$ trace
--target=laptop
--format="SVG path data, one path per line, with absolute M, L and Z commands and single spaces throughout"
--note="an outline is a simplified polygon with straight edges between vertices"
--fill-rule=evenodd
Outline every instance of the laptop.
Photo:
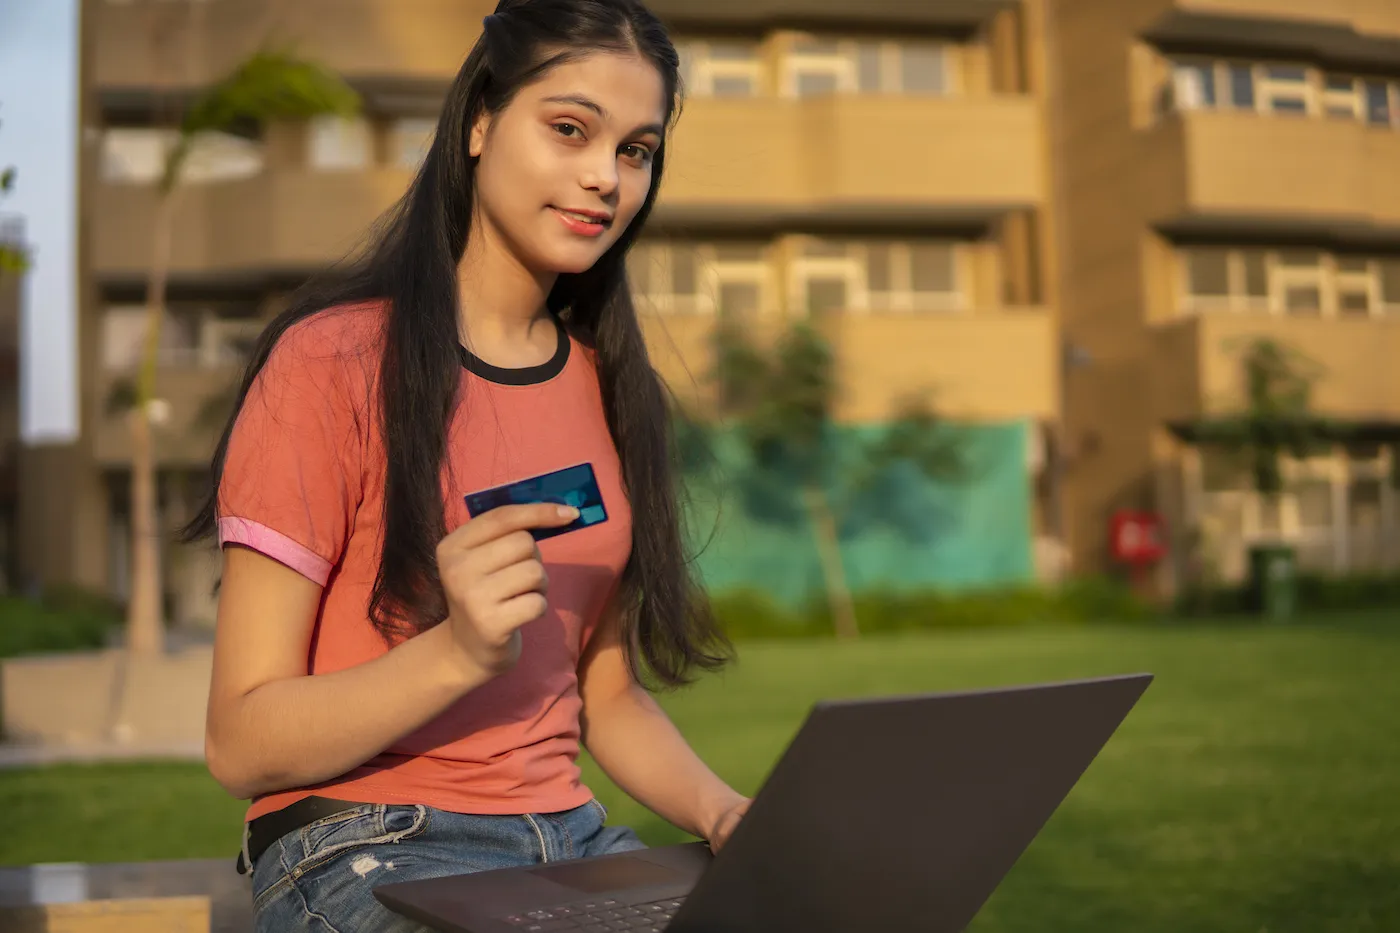
M 606 933 L 610 931 L 665 931 L 669 933 L 865 933 L 871 931 L 957 933 L 969 924 L 1146 690 L 1154 675 L 1138 674 L 997 689 L 819 702 L 811 710 L 725 846 L 715 855 L 701 842 L 598 857 L 381 885 L 373 893 L 389 909 L 446 933 Z

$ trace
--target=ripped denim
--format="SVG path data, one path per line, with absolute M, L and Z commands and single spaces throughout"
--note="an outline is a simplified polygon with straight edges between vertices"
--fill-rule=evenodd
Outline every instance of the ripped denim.
M 383 907 L 372 895 L 374 886 L 392 881 L 405 881 L 635 850 L 645 847 L 629 828 L 605 826 L 606 810 L 594 800 L 578 808 L 560 813 L 499 816 L 463 815 L 415 805 L 364 805 L 327 817 L 287 834 L 260 856 L 253 872 L 255 926 L 258 933 L 290 933 L 295 930 L 328 933 L 426 933 L 426 928 Z

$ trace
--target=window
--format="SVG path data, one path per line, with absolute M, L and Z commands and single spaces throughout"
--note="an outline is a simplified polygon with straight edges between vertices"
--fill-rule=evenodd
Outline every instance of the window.
M 1229 63 L 1228 70 L 1230 89 L 1230 103 L 1234 108 L 1254 111 L 1257 107 L 1254 86 L 1254 77 L 1252 65 L 1244 63 Z
M 337 117 L 318 117 L 311 120 L 308 127 L 309 139 L 309 160 L 312 167 L 324 170 L 353 170 L 367 168 L 371 160 L 371 137 L 368 123 L 362 119 L 349 119 Z
M 174 134 L 162 130 L 146 128 L 114 128 L 106 129 L 102 137 L 101 167 L 103 179 L 112 182 L 139 183 L 154 183 L 160 178 L 162 165 L 169 146 L 173 144 Z
M 1358 92 L 1359 82 L 1354 78 L 1347 76 L 1328 75 L 1326 79 L 1323 97 L 1323 110 L 1325 115 L 1332 118 L 1355 120 L 1360 116 L 1362 105 L 1361 96 Z
M 800 307 L 811 316 L 857 310 L 868 306 L 868 291 L 867 272 L 854 244 L 842 241 L 809 238 L 801 244 L 801 256 L 795 260 L 792 272 L 794 283 L 793 292 Z
M 941 95 L 948 93 L 948 81 L 949 64 L 946 48 L 940 45 L 907 43 L 899 47 L 901 66 L 899 91 L 906 94 L 926 94 Z
M 873 42 L 861 42 L 858 46 L 858 88 L 863 93 L 874 93 L 880 91 L 888 82 L 887 56 L 882 44 Z
M 1275 114 L 1292 115 L 1306 115 L 1311 112 L 1310 102 L 1312 89 L 1308 80 L 1308 71 L 1304 66 L 1282 65 L 1272 65 L 1263 68 L 1263 76 L 1258 87 L 1260 100 L 1264 109 Z
M 126 373 L 134 371 L 141 361 L 145 347 L 147 308 L 143 305 L 116 305 L 106 308 L 102 318 L 102 358 L 104 368 L 109 371 Z M 192 365 L 198 359 L 197 322 L 192 315 L 167 312 L 161 323 L 157 360 L 161 365 Z
M 1216 103 L 1215 68 L 1213 62 L 1205 61 L 1176 62 L 1174 69 L 1174 98 L 1177 108 L 1183 110 L 1194 110 L 1214 107 Z
M 1400 81 L 1396 77 L 1365 76 L 1323 72 L 1308 65 L 1295 63 L 1265 63 L 1192 57 L 1171 59 L 1171 77 L 1164 87 L 1160 105 L 1182 111 L 1205 109 L 1224 109 L 1363 122 L 1375 126 L 1400 128 Z
M 1346 256 L 1337 258 L 1337 311 L 1340 316 L 1371 316 L 1374 304 L 1373 295 L 1375 280 L 1370 263 L 1365 257 L 1355 257 Z
M 951 310 L 963 307 L 957 243 L 941 241 L 849 241 L 810 239 L 802 245 L 802 253 L 793 268 L 794 291 L 801 306 L 810 314 L 849 311 L 901 312 Z
M 953 245 L 944 243 L 914 244 L 910 249 L 910 288 L 917 305 L 933 305 L 944 299 L 953 299 L 957 293 L 956 254 Z
M 1323 278 L 1322 253 L 1306 250 L 1285 250 L 1277 254 L 1274 269 L 1274 291 L 1281 296 L 1282 307 L 1285 313 L 1297 316 L 1321 316 L 1323 309 Z
M 943 96 L 952 92 L 952 72 L 950 46 L 937 42 L 879 40 L 833 40 L 807 36 L 795 42 L 783 64 L 783 91 L 787 96 L 806 97 L 841 93 L 926 95 Z
M 635 294 L 657 312 L 667 314 L 721 314 L 727 317 L 750 317 L 762 313 L 772 301 L 772 269 L 764 244 L 751 242 L 702 243 L 671 241 L 638 244 L 629 255 L 629 277 Z
M 176 135 L 173 131 L 146 127 L 112 127 L 103 132 L 101 146 L 101 172 L 104 180 L 118 183 L 153 184 L 160 179 L 168 152 L 175 142 Z M 260 145 L 254 141 L 224 133 L 201 134 L 191 151 L 184 167 L 183 181 L 192 184 L 208 183 L 250 177 L 263 171 L 263 157 Z
M 1245 305 L 1252 307 L 1267 310 L 1269 297 L 1268 260 L 1267 254 L 1264 250 L 1251 249 L 1240 251 L 1239 260 L 1243 270 Z
M 756 42 L 747 40 L 687 41 L 681 45 L 682 79 L 689 93 L 696 96 L 719 97 L 751 97 L 760 93 L 762 82 L 762 70 Z
M 784 90 L 787 96 L 806 97 L 835 94 L 839 91 L 854 92 L 859 88 L 858 64 L 852 55 L 843 53 L 842 44 L 834 41 L 805 37 L 795 41 L 783 64 L 784 76 Z
M 1378 280 L 1380 301 L 1386 312 L 1393 314 L 1400 314 L 1400 258 L 1390 258 L 1379 261 L 1379 273 Z
M 1365 82 L 1365 108 L 1367 122 L 1373 125 L 1388 126 L 1392 124 L 1392 111 L 1390 101 L 1391 85 L 1383 81 L 1372 80 Z
M 1180 250 L 1183 313 L 1220 311 L 1239 312 L 1247 311 L 1305 316 L 1365 317 L 1385 313 L 1400 313 L 1400 257 L 1378 257 L 1355 254 L 1329 255 L 1316 249 L 1278 249 L 1204 247 L 1188 247 Z
M 1230 253 L 1222 249 L 1202 249 L 1190 250 L 1187 255 L 1187 265 L 1189 292 L 1193 297 L 1208 299 L 1216 298 L 1228 300 L 1232 292 L 1230 285 L 1229 265 Z
M 402 118 L 395 121 L 393 128 L 393 135 L 395 150 L 394 162 L 398 167 L 415 170 L 420 166 L 429 149 L 436 130 L 436 122 L 429 118 Z
M 1315 570 L 1348 572 L 1395 569 L 1400 563 L 1400 515 L 1396 493 L 1387 478 L 1392 468 L 1389 452 L 1354 444 L 1350 450 L 1340 450 L 1302 461 L 1286 458 L 1283 463 L 1284 489 L 1277 497 L 1261 497 L 1240 480 L 1212 479 L 1212 459 L 1218 458 L 1208 449 L 1198 450 L 1196 478 L 1200 507 L 1196 517 L 1203 531 L 1214 536 L 1222 560 L 1221 567 L 1232 580 L 1242 578 L 1246 570 L 1245 551 L 1250 543 L 1262 540 L 1285 540 L 1297 548 L 1300 564 Z
M 1347 535 L 1351 570 L 1381 570 L 1384 562 L 1384 506 L 1385 494 L 1383 481 L 1378 478 L 1353 475 L 1347 490 Z
M 242 365 L 251 355 L 264 328 L 264 322 L 255 317 L 227 317 L 209 312 L 204 317 L 203 325 L 200 329 L 200 363 L 210 367 L 236 365 Z

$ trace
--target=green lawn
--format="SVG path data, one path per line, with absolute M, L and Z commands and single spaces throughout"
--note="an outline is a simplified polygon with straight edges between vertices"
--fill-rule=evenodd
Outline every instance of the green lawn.
M 739 668 L 665 702 L 705 758 L 741 789 L 753 791 L 815 698 L 1006 684 L 1141 670 L 1156 672 L 1157 682 L 972 926 L 973 933 L 1131 930 L 1135 933 L 1329 933 L 1400 929 L 1400 622 L 1358 621 L 1270 628 L 1251 625 L 974 632 L 867 640 L 859 644 L 801 643 L 744 646 Z M 227 856 L 235 852 L 241 804 L 228 800 L 196 764 L 56 768 L 0 774 L 0 810 L 8 816 L 0 841 L 0 863 Z M 588 776 L 618 822 L 630 822 L 653 844 L 678 838 L 600 779 L 590 766 Z

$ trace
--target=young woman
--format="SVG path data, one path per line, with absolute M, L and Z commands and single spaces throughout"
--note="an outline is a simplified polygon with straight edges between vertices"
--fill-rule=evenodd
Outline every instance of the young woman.
M 378 905 L 370 891 L 376 884 L 640 848 L 631 830 L 609 826 L 575 765 L 581 742 L 625 792 L 673 824 L 721 847 L 749 803 L 703 765 L 643 686 L 678 686 L 695 670 L 718 669 L 731 655 L 686 567 L 663 387 L 650 365 L 626 281 L 624 259 L 654 203 L 677 93 L 678 56 L 659 23 L 637 0 L 503 0 L 452 85 L 424 166 L 366 258 L 280 315 L 262 338 L 214 461 L 214 491 L 187 536 L 219 535 L 224 563 L 205 749 L 211 774 L 236 797 L 250 798 L 243 861 L 250 862 L 259 930 L 417 930 Z M 536 542 L 529 530 L 566 525 L 577 513 L 551 505 L 508 506 L 469 519 L 463 494 L 582 462 L 594 465 L 609 521 Z

